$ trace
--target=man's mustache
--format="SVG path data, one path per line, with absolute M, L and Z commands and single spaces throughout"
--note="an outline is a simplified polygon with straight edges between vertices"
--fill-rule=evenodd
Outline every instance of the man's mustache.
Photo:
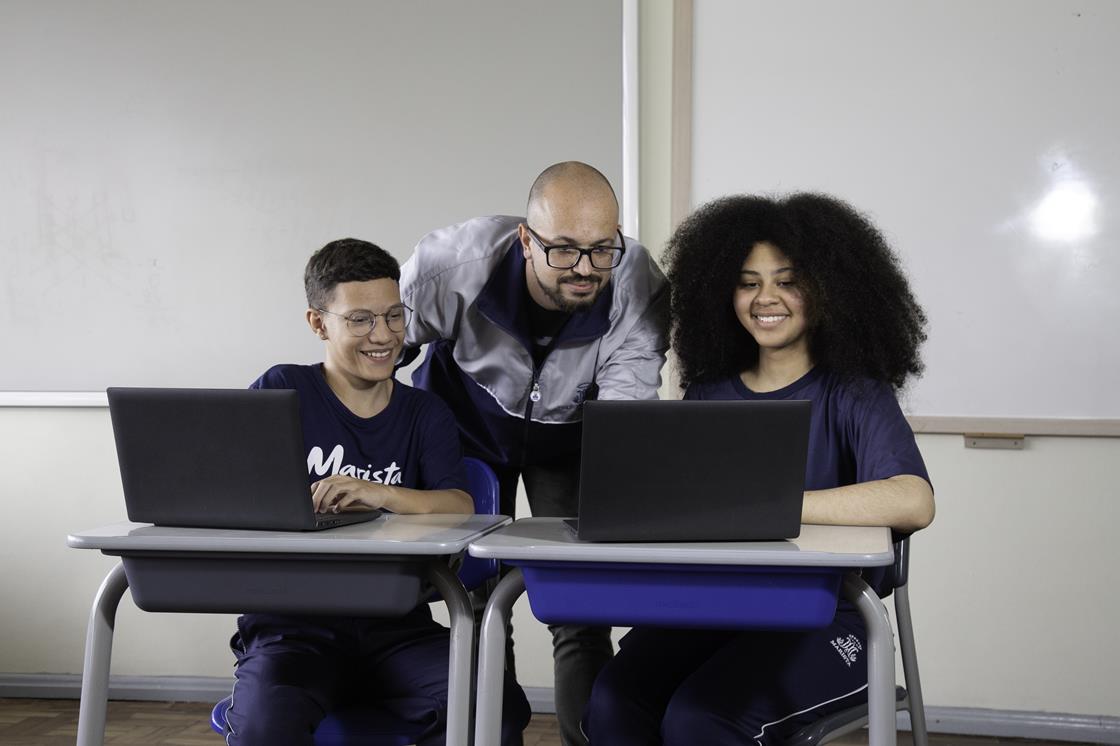
M 602 278 L 596 275 L 591 275 L 583 276 L 575 274 L 570 274 L 559 277 L 558 283 L 562 284 L 567 283 L 593 283 L 597 285 L 602 283 Z

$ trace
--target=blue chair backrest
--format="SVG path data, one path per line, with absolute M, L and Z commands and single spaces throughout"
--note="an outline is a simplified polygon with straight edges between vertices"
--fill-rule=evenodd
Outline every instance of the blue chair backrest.
M 496 515 L 499 511 L 500 499 L 499 483 L 493 471 L 484 461 L 471 457 L 463 458 L 467 473 L 469 491 L 474 501 L 476 514 Z M 478 587 L 486 580 L 495 577 L 498 572 L 498 560 L 486 560 L 472 557 L 468 553 L 465 557 L 458 575 L 468 591 Z

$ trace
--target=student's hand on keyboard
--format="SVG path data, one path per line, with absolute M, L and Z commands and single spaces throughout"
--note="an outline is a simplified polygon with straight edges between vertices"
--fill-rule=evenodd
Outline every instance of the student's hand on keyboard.
M 333 475 L 314 483 L 311 487 L 313 504 L 316 512 L 326 513 L 370 510 L 382 508 L 388 495 L 386 488 L 382 485 L 369 481 L 342 475 Z

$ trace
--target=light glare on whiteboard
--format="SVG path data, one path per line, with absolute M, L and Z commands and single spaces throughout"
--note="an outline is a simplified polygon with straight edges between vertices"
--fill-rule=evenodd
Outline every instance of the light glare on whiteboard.
M 1031 213 L 1030 219 L 1031 229 L 1041 239 L 1051 241 L 1072 242 L 1081 240 L 1094 236 L 1097 230 L 1096 218 L 1097 198 L 1087 184 L 1079 180 L 1066 180 L 1056 184 Z

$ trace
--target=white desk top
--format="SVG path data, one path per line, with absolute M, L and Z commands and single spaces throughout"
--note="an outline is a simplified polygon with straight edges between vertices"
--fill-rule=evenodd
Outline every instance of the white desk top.
M 803 525 L 798 539 L 770 542 L 638 543 L 618 543 L 580 542 L 560 518 L 531 518 L 516 521 L 472 543 L 468 551 L 475 557 L 529 561 L 562 561 L 729 565 L 858 567 L 887 565 L 895 560 L 890 530 L 884 527 L 860 527 Z
M 399 515 L 386 513 L 371 521 L 318 531 L 295 532 L 159 527 L 149 524 L 122 522 L 69 535 L 66 542 L 69 547 L 115 551 L 170 551 L 341 554 L 353 555 L 372 554 L 441 556 L 459 553 L 472 541 L 510 522 L 507 516 L 438 514 L 416 515 Z

